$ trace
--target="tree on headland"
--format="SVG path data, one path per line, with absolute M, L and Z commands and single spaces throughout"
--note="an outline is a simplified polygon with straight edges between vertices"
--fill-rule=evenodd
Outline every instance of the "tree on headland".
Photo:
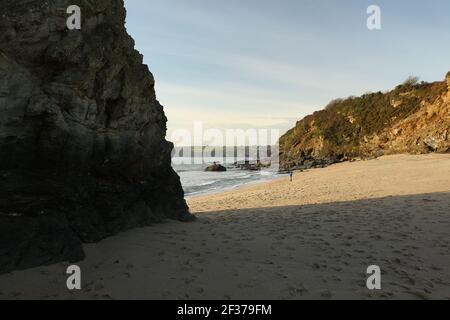
M 409 76 L 403 83 L 402 85 L 404 86 L 411 87 L 417 85 L 419 81 L 419 77 L 415 76 Z

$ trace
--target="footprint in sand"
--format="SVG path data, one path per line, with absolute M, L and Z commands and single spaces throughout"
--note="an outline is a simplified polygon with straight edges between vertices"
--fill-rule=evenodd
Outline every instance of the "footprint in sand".
M 197 287 L 196 292 L 200 294 L 204 294 L 205 291 L 204 288 L 198 288 Z
M 333 297 L 332 293 L 328 290 L 325 291 L 324 291 L 320 294 L 321 296 L 321 298 L 326 299 L 332 299 Z

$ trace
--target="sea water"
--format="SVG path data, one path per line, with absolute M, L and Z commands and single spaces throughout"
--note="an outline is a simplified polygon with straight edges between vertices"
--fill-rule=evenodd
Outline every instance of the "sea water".
M 248 184 L 259 182 L 268 181 L 279 177 L 278 171 L 270 169 L 258 171 L 243 170 L 231 165 L 223 165 L 227 168 L 227 172 L 204 172 L 210 163 L 198 164 L 184 164 L 178 159 L 174 159 L 173 163 L 173 167 L 180 177 L 181 181 L 186 197 L 197 195 L 215 193 L 231 189 Z

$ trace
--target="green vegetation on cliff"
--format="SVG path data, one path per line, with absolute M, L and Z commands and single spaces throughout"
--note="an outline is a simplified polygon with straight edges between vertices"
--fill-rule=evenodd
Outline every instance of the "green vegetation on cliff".
M 297 123 L 295 127 L 280 138 L 281 165 L 285 167 L 308 167 L 325 165 L 358 157 L 370 157 L 388 153 L 403 152 L 404 148 L 385 146 L 390 138 L 387 133 L 398 124 L 412 116 L 427 106 L 437 104 L 437 114 L 444 108 L 448 108 L 448 104 L 443 103 L 442 98 L 448 89 L 447 82 L 419 83 L 416 78 L 410 77 L 403 84 L 388 92 L 369 93 L 359 97 L 352 97 L 334 100 L 324 109 L 306 117 Z M 431 120 L 431 127 L 438 122 L 438 129 L 448 129 L 448 118 L 444 119 L 448 113 L 444 111 L 443 116 Z M 429 150 L 425 143 L 421 144 L 415 140 L 415 146 L 406 146 L 406 151 L 417 153 Z M 440 149 L 448 147 L 448 131 L 445 131 L 444 141 L 438 145 Z M 415 135 L 411 131 L 409 135 Z M 416 133 L 421 136 L 420 132 Z

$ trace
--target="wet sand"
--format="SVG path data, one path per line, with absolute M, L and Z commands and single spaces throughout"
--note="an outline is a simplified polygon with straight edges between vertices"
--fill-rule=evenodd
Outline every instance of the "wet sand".
M 123 233 L 96 244 L 85 246 L 87 259 L 79 264 L 82 270 L 82 291 L 68 291 L 66 287 L 66 263 L 8 274 L 0 276 L 0 299 L 256 299 L 450 299 L 450 155 L 405 155 L 384 157 L 376 160 L 339 164 L 327 168 L 296 172 L 292 184 L 287 176 L 275 181 L 249 186 L 219 194 L 189 198 L 190 209 L 200 218 L 194 223 L 169 222 Z M 366 288 L 366 268 L 371 265 L 379 265 L 382 271 L 382 290 L 372 292 Z

